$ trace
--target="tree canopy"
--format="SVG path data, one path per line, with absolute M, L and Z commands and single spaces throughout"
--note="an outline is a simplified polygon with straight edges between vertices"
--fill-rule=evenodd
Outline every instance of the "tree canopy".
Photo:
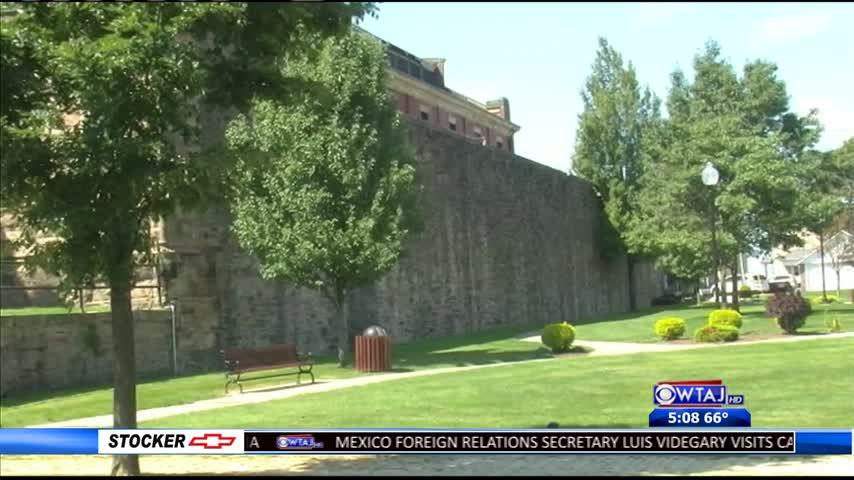
M 780 244 L 793 245 L 800 241 L 798 235 L 805 224 L 798 205 L 804 176 L 803 153 L 817 142 L 820 132 L 814 112 L 802 117 L 790 111 L 784 82 L 776 77 L 777 65 L 762 60 L 746 63 L 740 77 L 729 62 L 721 56 L 720 46 L 710 41 L 693 62 L 693 81 L 689 81 L 680 70 L 673 73 L 667 102 L 669 118 L 655 145 L 645 152 L 647 174 L 641 179 L 642 189 L 628 235 L 632 245 L 657 257 L 659 266 L 684 278 L 700 278 L 711 270 L 713 255 L 710 239 L 713 220 L 718 236 L 719 255 L 724 265 L 734 265 L 737 254 L 769 249 Z M 719 185 L 710 187 L 701 184 L 700 173 L 706 163 L 712 163 L 720 173 Z
M 400 118 L 388 98 L 385 82 L 386 56 L 382 45 L 359 31 L 342 38 L 320 41 L 321 51 L 316 61 L 310 62 L 301 57 L 290 58 L 282 73 L 318 85 L 314 93 L 292 97 L 289 102 L 257 101 L 248 115 L 238 117 L 228 129 L 229 142 L 239 160 L 234 180 L 233 227 L 241 245 L 260 260 L 262 276 L 281 279 L 322 292 L 336 307 L 339 357 L 342 367 L 349 348 L 349 325 L 344 307 L 350 291 L 375 281 L 398 261 L 403 241 L 413 223 L 414 156 Z
M 644 170 L 642 159 L 644 136 L 659 118 L 660 101 L 647 89 L 642 91 L 637 80 L 635 70 L 631 63 L 625 64 L 620 54 L 603 38 L 599 38 L 599 46 L 591 72 L 581 93 L 584 109 L 579 116 L 572 165 L 574 174 L 591 181 L 602 201 L 606 218 L 597 238 L 602 253 L 606 258 L 627 250 L 620 233 L 626 231 L 638 190 L 639 182 Z
M 130 296 L 135 262 L 148 252 L 148 223 L 179 208 L 203 205 L 216 195 L 219 175 L 228 169 L 221 156 L 210 154 L 199 141 L 205 118 L 213 105 L 241 109 L 258 96 L 279 98 L 303 87 L 278 74 L 287 55 L 310 54 L 317 38 L 347 31 L 353 20 L 374 12 L 372 3 L 286 4 L 259 3 L 158 4 L 42 3 L 19 5 L 16 14 L 0 23 L 2 87 L 0 91 L 0 179 L 3 208 L 16 216 L 23 229 L 22 239 L 34 252 L 33 258 L 68 283 L 81 284 L 105 278 L 111 289 L 114 360 L 114 426 L 120 428 L 136 427 L 134 346 Z M 114 469 L 134 474 L 140 471 L 135 457 L 118 457 Z M 37 242 L 42 231 L 54 234 L 51 241 Z

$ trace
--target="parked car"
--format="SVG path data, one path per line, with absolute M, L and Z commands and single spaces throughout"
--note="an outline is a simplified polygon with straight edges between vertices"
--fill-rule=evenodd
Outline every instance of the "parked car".
M 743 285 L 748 286 L 752 292 L 762 293 L 770 291 L 770 286 L 765 275 L 759 274 L 749 274 L 738 279 L 737 288 L 740 290 Z M 725 280 L 721 290 L 725 293 L 730 293 L 732 288 L 732 276 L 728 276 Z
M 769 282 L 769 287 L 770 291 L 775 292 L 781 291 L 786 292 L 790 292 L 800 287 L 799 284 L 791 274 L 782 274 L 773 276 Z

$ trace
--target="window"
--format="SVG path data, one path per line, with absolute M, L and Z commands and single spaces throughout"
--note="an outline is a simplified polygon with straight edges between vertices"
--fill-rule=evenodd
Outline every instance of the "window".
M 453 131 L 457 131 L 457 121 L 456 117 L 449 115 L 448 122 L 448 128 Z
M 473 126 L 473 131 L 475 138 L 480 139 L 483 146 L 487 146 L 487 140 L 483 135 L 481 130 L 480 127 L 475 126 L 474 128 Z
M 496 140 L 496 144 L 497 148 L 502 149 L 504 144 L 503 137 L 497 137 Z
M 425 121 L 429 121 L 430 117 L 429 112 L 429 107 L 425 106 L 426 105 L 421 105 L 420 108 L 420 116 L 421 120 Z

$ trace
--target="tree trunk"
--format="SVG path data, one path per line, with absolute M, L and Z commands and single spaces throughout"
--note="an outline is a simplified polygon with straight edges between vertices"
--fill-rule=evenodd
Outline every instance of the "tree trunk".
M 84 293 L 82 288 L 78 288 L 77 292 L 78 296 L 78 300 L 81 312 L 82 313 L 86 313 L 85 311 L 85 307 L 84 296 L 83 298 Z
M 629 303 L 630 311 L 634 313 L 637 309 L 636 292 L 634 277 L 635 265 L 635 258 L 631 255 L 627 255 L 627 264 L 628 286 Z
M 822 285 L 822 300 L 825 304 L 827 301 L 825 280 L 825 269 L 823 232 L 819 232 L 820 248 L 820 254 Z
M 346 366 L 349 360 L 350 346 L 349 318 L 346 307 L 346 299 L 343 295 L 339 295 L 339 300 L 336 304 L 336 315 L 337 337 L 338 361 L 338 367 L 342 368 Z
M 840 288 L 841 276 L 841 267 L 842 269 L 841 265 L 840 268 L 836 270 L 836 276 L 837 284 L 836 291 L 837 301 L 842 301 Z
M 713 274 L 716 308 L 722 308 L 722 297 L 725 301 L 725 296 L 721 291 L 722 282 L 719 281 L 719 268 L 720 266 L 718 249 L 716 235 L 716 224 L 717 210 L 713 210 L 711 226 L 713 263 L 714 263 Z
M 127 274 L 110 280 L 110 295 L 112 322 L 113 360 L 113 382 L 114 390 L 113 403 L 114 429 L 137 429 L 136 409 L 136 384 L 134 336 L 134 328 L 131 299 L 131 282 L 130 267 Z M 135 476 L 140 474 L 138 455 L 114 455 L 113 460 L 112 475 L 122 475 Z
M 740 311 L 740 307 L 739 296 L 740 292 L 738 286 L 738 282 L 739 278 L 737 261 L 737 259 L 733 269 L 732 282 L 732 299 L 732 309 L 736 311 Z

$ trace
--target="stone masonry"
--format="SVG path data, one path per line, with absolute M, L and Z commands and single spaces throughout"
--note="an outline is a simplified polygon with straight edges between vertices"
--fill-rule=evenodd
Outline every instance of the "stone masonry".
M 109 313 L 86 314 L 10 316 L 0 318 L 0 395 L 17 394 L 47 389 L 112 383 L 112 358 L 111 317 Z M 170 373 L 172 366 L 171 343 L 171 315 L 169 311 L 154 311 L 134 311 L 136 346 L 136 362 L 138 375 L 142 378 Z
M 626 260 L 601 261 L 593 240 L 599 207 L 589 183 L 505 151 L 475 145 L 443 130 L 412 123 L 409 136 L 417 151 L 417 175 L 424 230 L 408 238 L 401 261 L 375 285 L 354 292 L 350 303 L 351 335 L 374 323 L 386 327 L 396 343 L 512 325 L 538 325 L 565 320 L 570 322 L 629 310 Z M 242 251 L 231 234 L 229 215 L 222 209 L 167 218 L 157 233 L 171 267 L 163 273 L 164 298 L 176 304 L 177 369 L 184 374 L 222 369 L 220 348 L 295 342 L 301 350 L 321 354 L 333 351 L 336 335 L 331 306 L 320 294 L 282 282 L 261 279 L 256 260 Z M 2 329 L 2 393 L 110 383 L 110 314 L 3 317 L 0 322 Z M 170 311 L 135 311 L 137 364 L 140 376 L 157 375 L 172 371 Z M 636 266 L 635 279 L 638 307 L 645 307 L 661 292 L 657 274 L 648 263 Z M 99 355 L 93 352 L 92 338 L 97 337 Z
M 502 325 L 541 324 L 565 320 L 572 321 L 629 310 L 627 269 L 625 259 L 608 262 L 601 260 L 594 244 L 595 224 L 598 220 L 596 196 L 587 182 L 504 151 L 483 148 L 432 127 L 411 124 L 410 137 L 417 150 L 417 180 L 421 187 L 421 207 L 425 230 L 409 238 L 399 264 L 375 285 L 353 292 L 350 314 L 353 335 L 372 323 L 386 327 L 396 342 L 470 332 Z M 214 209 L 202 215 L 178 215 L 166 221 L 163 231 L 166 249 L 173 251 L 176 274 L 166 282 L 167 297 L 178 304 L 180 368 L 193 371 L 219 368 L 218 349 L 233 346 L 254 346 L 295 341 L 301 349 L 321 354 L 333 350 L 335 339 L 331 307 L 319 293 L 259 277 L 256 260 L 243 253 L 230 233 L 228 213 Z M 661 294 L 656 272 L 647 264 L 640 264 L 635 271 L 638 306 L 648 306 L 652 297 Z

